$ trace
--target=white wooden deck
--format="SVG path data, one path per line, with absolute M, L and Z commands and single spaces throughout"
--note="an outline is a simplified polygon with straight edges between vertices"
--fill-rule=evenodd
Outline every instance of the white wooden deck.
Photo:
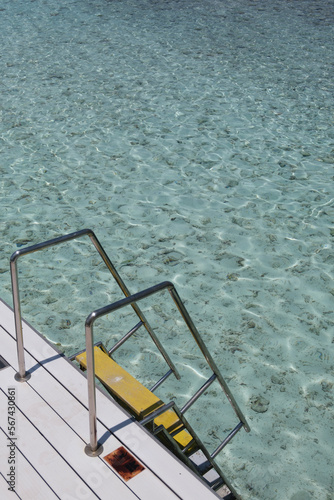
M 86 377 L 60 354 L 25 322 L 23 327 L 26 367 L 31 373 L 30 381 L 24 383 L 16 382 L 14 376 L 17 371 L 17 359 L 13 311 L 0 299 L 0 354 L 10 366 L 0 370 L 0 499 L 43 500 L 57 498 L 64 500 L 112 499 L 119 500 L 137 499 L 148 500 L 180 499 L 185 500 L 208 500 L 218 497 L 139 425 L 135 422 L 110 398 L 104 395 L 99 389 L 96 393 L 98 423 L 97 432 L 99 442 L 103 442 L 104 452 L 98 457 L 88 457 L 83 450 L 89 440 L 88 405 Z M 146 468 L 127 482 L 102 458 L 122 445 Z M 9 455 L 8 388 L 15 388 L 16 409 L 15 416 L 16 438 L 15 445 L 15 492 L 8 491 Z

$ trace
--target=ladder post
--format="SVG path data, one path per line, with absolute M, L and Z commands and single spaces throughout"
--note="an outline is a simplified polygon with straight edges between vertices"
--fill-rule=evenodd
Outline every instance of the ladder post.
M 10 261 L 10 266 L 12 286 L 13 302 L 15 323 L 16 335 L 16 343 L 18 362 L 18 371 L 14 377 L 16 381 L 22 382 L 26 382 L 31 377 L 30 373 L 26 372 L 24 352 L 23 335 L 22 322 L 20 302 L 19 291 L 17 268 L 17 259 L 19 256 L 16 252 L 12 257 Z
M 86 348 L 87 370 L 88 400 L 89 419 L 90 439 L 90 443 L 85 448 L 85 452 L 88 456 L 95 457 L 100 455 L 103 451 L 103 446 L 98 443 L 97 438 L 97 423 L 96 400 L 95 373 L 94 351 L 93 336 L 93 326 L 94 316 L 90 315 L 86 320 L 85 329 Z

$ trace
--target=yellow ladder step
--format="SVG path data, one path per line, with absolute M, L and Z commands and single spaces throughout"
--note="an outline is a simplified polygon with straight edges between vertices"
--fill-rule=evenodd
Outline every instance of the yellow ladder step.
M 106 388 L 131 411 L 134 413 L 139 420 L 145 417 L 164 404 L 160 399 L 133 377 L 100 348 L 95 346 L 94 351 L 95 373 L 97 377 Z M 174 410 L 170 409 L 153 420 L 156 426 L 163 425 L 169 433 L 181 427 L 182 424 Z M 175 441 L 183 448 L 187 446 L 193 438 L 188 431 L 184 429 L 174 436 Z M 83 352 L 75 358 L 84 369 L 87 369 L 86 352 Z
M 154 419 L 154 423 L 158 426 L 163 425 L 169 433 L 181 427 L 182 423 L 172 408 Z M 189 432 L 185 429 L 184 429 L 174 436 L 174 440 L 179 444 L 181 448 L 185 447 L 192 441 L 192 437 Z
M 94 347 L 95 373 L 97 377 L 110 391 L 114 396 L 122 401 L 140 420 L 159 407 L 163 405 L 162 401 L 133 377 L 130 374 L 114 361 L 98 347 Z M 87 367 L 86 356 L 86 352 L 76 356 L 76 360 L 86 369 Z

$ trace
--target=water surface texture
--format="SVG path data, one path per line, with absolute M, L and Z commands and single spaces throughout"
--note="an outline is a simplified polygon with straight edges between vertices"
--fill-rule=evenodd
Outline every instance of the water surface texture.
M 334 356 L 333 352 L 334 130 L 334 82 L 333 78 L 334 2 L 330 0 L 65 0 L 3 0 L 0 9 L 0 86 L 1 90 L 0 125 L 0 271 L 1 297 L 11 304 L 9 257 L 16 249 L 87 227 L 93 228 L 132 293 L 169 278 L 173 281 L 251 425 L 251 434 L 241 431 L 219 457 L 219 463 L 244 500 L 331 500 L 334 494 L 333 433 Z M 83 347 L 85 317 L 93 310 L 121 297 L 87 240 L 23 258 L 19 265 L 23 316 L 66 353 Z M 152 309 L 162 322 L 161 339 L 178 359 L 178 367 L 192 376 L 187 386 L 175 389 L 181 402 L 190 396 L 194 385 L 203 383 L 205 368 L 177 330 L 182 322 L 169 316 L 170 299 L 163 294 Z M 217 387 L 211 386 L 204 406 L 212 415 L 207 444 L 213 450 L 236 423 L 226 419 Z M 161 360 L 138 334 L 134 344 L 123 352 L 137 374 L 149 378 Z M 110 347 L 121 334 L 115 322 L 94 332 Z M 149 355 L 151 363 L 140 363 L 145 353 Z M 129 321 L 124 311 L 119 324 Z

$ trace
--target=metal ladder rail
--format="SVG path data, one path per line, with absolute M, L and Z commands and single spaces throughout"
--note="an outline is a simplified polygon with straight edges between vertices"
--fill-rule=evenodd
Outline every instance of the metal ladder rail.
M 190 331 L 211 369 L 216 376 L 221 386 L 233 409 L 238 417 L 240 422 L 237 426 L 239 431 L 239 427 L 243 426 L 248 433 L 250 428 L 241 410 L 235 400 L 220 372 L 199 334 L 176 290 L 172 282 L 165 281 L 135 294 L 103 307 L 94 311 L 87 317 L 85 325 L 86 351 L 89 415 L 90 427 L 90 443 L 86 446 L 85 450 L 87 454 L 92 455 L 100 454 L 100 446 L 97 440 L 96 427 L 96 414 L 95 381 L 94 349 L 93 338 L 93 325 L 96 320 L 119 309 L 137 302 L 144 299 L 165 289 L 168 289 L 174 302 L 179 310 Z
M 190 316 L 186 309 L 173 284 L 168 289 L 184 320 L 196 341 L 198 346 L 199 347 L 207 362 L 213 372 L 216 376 L 223 390 L 231 405 L 246 431 L 246 432 L 250 432 L 250 428 L 242 412 L 232 394 L 220 372 L 210 353 L 207 348 L 199 334 L 199 333 Z
M 30 373 L 26 372 L 25 365 L 23 335 L 21 309 L 19 290 L 17 262 L 19 257 L 53 246 L 84 236 L 88 236 L 120 288 L 127 298 L 131 295 L 128 289 L 109 258 L 95 234 L 91 229 L 85 229 L 65 235 L 15 251 L 11 256 L 10 261 L 10 266 L 14 311 L 17 346 L 17 351 L 19 371 L 15 376 L 16 381 L 24 382 L 30 379 Z M 146 329 L 172 371 L 177 379 L 181 379 L 178 371 L 149 324 L 144 315 L 136 303 L 132 302 L 131 306 Z
M 214 373 L 188 401 L 182 408 L 183 409 L 179 410 L 182 415 L 190 408 L 217 378 L 217 375 Z M 221 443 L 211 455 L 211 458 L 213 458 L 219 454 L 220 452 L 237 433 L 243 426 L 243 422 L 241 420 L 237 425 Z
M 111 356 L 118 348 L 122 346 L 125 341 L 129 339 L 132 335 L 136 333 L 143 324 L 143 323 L 144 322 L 140 321 L 127 333 L 110 349 L 108 351 L 109 356 Z

